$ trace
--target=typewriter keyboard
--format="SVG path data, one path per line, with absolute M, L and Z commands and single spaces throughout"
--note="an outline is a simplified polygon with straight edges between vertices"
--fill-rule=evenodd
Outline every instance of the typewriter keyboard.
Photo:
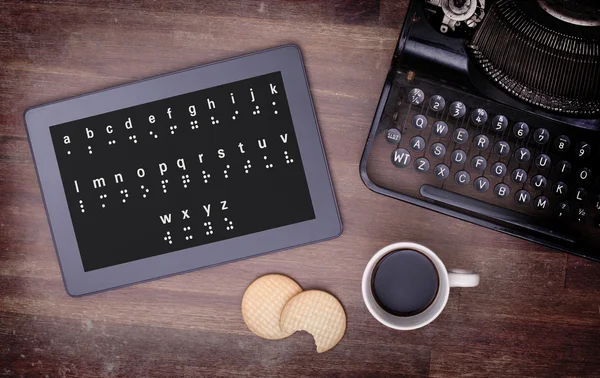
M 389 195 L 477 223 L 578 254 L 600 258 L 594 247 L 600 245 L 600 143 L 597 131 L 572 126 L 509 107 L 421 78 L 407 79 L 406 75 L 398 75 L 392 86 L 377 129 L 371 139 L 371 150 L 367 161 L 366 170 L 370 180 Z

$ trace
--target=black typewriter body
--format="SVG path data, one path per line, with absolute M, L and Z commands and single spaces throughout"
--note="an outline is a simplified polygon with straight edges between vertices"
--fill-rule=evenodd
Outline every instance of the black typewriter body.
M 600 11 L 594 1 L 582 1 L 574 12 L 572 2 L 544 0 L 426 0 L 413 0 L 410 5 L 361 160 L 360 171 L 364 183 L 373 191 L 432 210 L 573 254 L 600 261 Z

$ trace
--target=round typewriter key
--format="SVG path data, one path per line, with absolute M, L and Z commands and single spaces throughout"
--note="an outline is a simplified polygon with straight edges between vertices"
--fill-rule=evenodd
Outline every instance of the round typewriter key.
M 515 195 L 515 199 L 517 202 L 517 203 L 525 205 L 530 203 L 531 199 L 531 196 L 529 192 L 525 190 L 519 190 Z
M 572 168 L 571 164 L 567 161 L 563 160 L 558 163 L 556 169 L 563 175 L 569 175 L 571 172 Z
M 560 136 L 554 140 L 554 145 L 556 149 L 557 150 L 561 152 L 565 152 L 569 149 L 570 145 L 570 138 L 565 135 Z
M 529 127 L 526 123 L 522 122 L 517 122 L 513 127 L 513 134 L 518 138 L 524 138 L 528 136 L 529 132 Z
M 430 98 L 429 105 L 430 109 L 434 111 L 438 112 L 444 109 L 445 105 L 445 100 L 442 96 L 438 95 L 435 95 Z
M 530 151 L 526 148 L 518 148 L 520 149 L 516 150 L 514 155 L 516 160 L 521 163 L 527 163 L 530 159 L 531 155 Z
M 418 114 L 412 118 L 412 125 L 415 129 L 420 130 L 424 130 L 427 126 L 428 121 L 427 119 L 424 115 Z
M 594 226 L 596 227 L 600 227 L 600 215 L 597 215 L 594 219 Z
M 548 130 L 547 130 L 543 128 L 539 128 L 535 130 L 534 134 L 534 138 L 535 142 L 539 144 L 543 144 L 547 143 L 550 138 L 550 134 L 549 134 Z
M 587 215 L 587 212 L 585 208 L 579 207 L 574 209 L 574 214 L 573 212 L 576 221 L 579 223 L 584 223 Z
M 453 164 L 457 164 L 459 165 L 465 163 L 467 156 L 466 152 L 462 150 L 456 150 L 452 152 L 451 156 L 451 160 Z
M 494 191 L 495 196 L 499 198 L 505 198 L 509 196 L 510 192 L 510 190 L 509 186 L 503 183 L 500 183 L 495 186 Z
M 433 156 L 440 159 L 444 157 L 446 153 L 446 148 L 444 144 L 440 143 L 435 143 L 430 147 L 430 151 Z
M 489 181 L 487 178 L 483 177 L 479 177 L 477 178 L 476 178 L 473 185 L 475 189 L 479 192 L 485 192 L 489 189 L 490 185 Z
M 458 144 L 462 144 L 466 142 L 469 138 L 469 134 L 467 130 L 463 128 L 458 128 L 454 131 L 453 136 L 453 138 L 454 142 Z
M 443 121 L 436 121 L 433 125 L 433 132 L 436 136 L 440 137 L 444 137 L 447 133 L 449 129 L 447 124 Z
M 396 144 L 400 142 L 401 140 L 401 132 L 397 129 L 395 128 L 391 128 L 387 130 L 386 135 L 386 140 L 391 144 Z
M 438 164 L 434 169 L 434 171 L 436 178 L 443 180 L 447 179 L 449 175 L 450 171 L 449 167 L 444 164 Z
M 455 174 L 454 181 L 457 185 L 464 186 L 468 185 L 470 181 L 470 174 L 466 171 L 463 170 L 459 171 Z
M 590 156 L 591 152 L 591 147 L 588 143 L 584 142 L 580 142 L 577 148 L 578 152 L 577 150 L 578 157 L 583 158 Z
M 454 101 L 450 106 L 450 116 L 457 119 L 461 118 L 465 115 L 466 111 L 466 107 L 465 104 L 459 101 Z
M 415 105 L 419 105 L 423 103 L 425 96 L 424 92 L 421 89 L 417 88 L 413 88 L 408 94 L 408 98 L 411 104 Z
M 488 114 L 487 113 L 484 109 L 479 108 L 474 110 L 471 114 L 471 121 L 474 125 L 479 126 L 481 126 L 485 124 L 488 118 Z
M 546 187 L 547 183 L 547 178 L 542 175 L 536 175 L 532 178 L 531 182 L 531 185 L 534 187 L 538 189 L 543 189 Z
M 554 213 L 556 216 L 561 218 L 568 217 L 570 213 L 570 207 L 567 203 L 563 202 L 561 202 L 556 205 L 554 209 Z
M 483 172 L 487 166 L 487 162 L 485 158 L 482 156 L 474 156 L 471 161 L 471 167 L 475 170 L 481 172 Z
M 552 190 L 555 196 L 562 196 L 566 195 L 568 191 L 568 187 L 567 184 L 561 181 L 560 181 L 558 182 L 557 182 L 553 185 Z
M 505 176 L 507 172 L 507 167 L 504 163 L 500 162 L 497 162 L 492 165 L 491 170 L 491 174 L 497 178 L 501 178 Z
M 411 156 L 409 152 L 405 149 L 403 148 L 397 148 L 392 154 L 392 162 L 396 167 L 400 168 L 404 168 L 408 166 L 410 164 L 411 160 Z
M 575 192 L 575 200 L 579 202 L 582 202 L 586 200 L 587 198 L 587 191 L 583 188 L 577 188 Z
M 498 141 L 494 146 L 494 153 L 499 156 L 503 157 L 507 156 L 510 152 L 510 145 L 505 141 Z
M 584 181 L 588 180 L 591 176 L 591 170 L 585 167 L 583 168 L 582 168 L 578 171 L 577 176 L 579 180 Z
M 409 142 L 411 149 L 412 149 L 417 152 L 423 151 L 425 148 L 425 139 L 419 136 L 414 136 L 416 137 L 411 138 L 410 143 Z
M 415 170 L 420 173 L 427 173 L 430 168 L 430 162 L 425 158 L 422 157 L 415 160 L 414 167 Z
M 527 179 L 527 173 L 522 169 L 516 169 L 512 171 L 511 177 L 514 183 L 520 184 L 524 183 Z
M 477 136 L 476 136 L 473 141 L 474 145 L 478 150 L 482 151 L 486 150 L 489 146 L 489 138 L 485 135 L 481 134 Z
M 535 207 L 537 210 L 541 210 L 542 211 L 548 208 L 549 206 L 549 201 L 547 197 L 543 196 L 538 196 L 534 201 Z
M 549 156 L 545 154 L 541 154 L 536 157 L 535 161 L 535 165 L 540 169 L 545 169 L 549 168 L 551 164 L 551 160 Z
M 492 125 L 493 129 L 497 132 L 502 132 L 507 128 L 508 122 L 507 118 L 505 116 L 501 115 L 496 115 L 493 119 L 492 121 Z

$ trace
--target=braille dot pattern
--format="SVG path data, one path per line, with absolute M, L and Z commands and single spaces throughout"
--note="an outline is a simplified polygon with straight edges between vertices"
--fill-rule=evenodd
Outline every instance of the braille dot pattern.
M 233 223 L 234 222 L 228 219 L 229 218 L 224 218 L 224 220 L 226 223 L 226 230 L 228 230 L 229 231 L 234 229 Z
M 141 189 L 143 194 L 143 198 L 147 198 L 147 194 L 148 194 L 150 190 L 143 185 L 141 185 Z
M 161 180 L 161 184 L 163 189 L 163 193 L 167 193 L 167 189 L 168 179 L 163 179 L 165 180 Z
M 130 135 L 129 137 L 129 141 L 130 139 L 133 143 L 137 143 L 137 139 L 136 135 Z
M 230 169 L 230 165 L 227 165 L 225 170 L 224 171 L 224 177 L 226 178 L 230 177 L 228 175 L 228 169 Z
M 203 169 L 202 173 L 203 175 L 204 183 L 208 183 L 208 179 L 210 178 L 210 174 L 209 174 L 205 171 Z
M 252 167 L 251 165 L 251 161 L 249 160 L 246 161 L 248 162 L 244 165 L 244 169 L 246 174 L 249 173 L 250 168 Z
M 197 129 L 199 128 L 198 121 L 196 120 L 194 120 L 190 122 L 191 126 L 191 128 L 192 130 Z
M 253 115 L 257 115 L 260 114 L 260 109 L 258 105 L 255 108 L 254 112 L 253 110 Z
M 91 154 L 93 153 L 92 148 L 91 146 L 88 146 L 88 153 Z
M 212 125 L 214 125 L 219 124 L 219 120 L 217 118 L 216 120 L 214 116 L 211 116 L 211 121 Z
M 294 160 L 290 158 L 288 152 L 286 151 L 284 151 L 284 155 L 286 160 L 286 164 L 293 163 L 294 161 Z
M 171 134 L 175 134 L 175 130 L 177 129 L 177 125 L 172 125 L 174 126 L 170 126 L 170 130 Z
M 112 140 L 108 141 L 109 146 L 110 145 L 112 145 L 116 144 L 116 140 Z
M 204 222 L 204 226 L 205 226 L 207 230 L 206 231 L 206 235 L 210 235 L 214 234 L 213 227 L 212 228 L 212 224 L 209 220 L 208 222 Z
M 170 231 L 167 231 L 165 236 L 164 239 L 166 241 L 170 244 L 172 244 L 172 237 Z
M 159 136 L 152 131 L 149 131 L 149 135 L 154 137 L 156 140 L 158 137 Z
M 187 183 L 188 185 L 190 182 L 189 174 L 185 174 L 187 175 L 182 175 L 182 180 L 184 188 L 186 188 L 188 187 Z
M 233 116 L 232 117 L 233 120 L 235 120 L 237 115 L 240 113 L 236 110 Z
M 120 193 L 123 197 L 122 202 L 125 203 L 126 203 L 126 199 L 129 197 L 128 192 L 128 190 L 126 189 L 122 189 L 124 190 L 120 190 Z

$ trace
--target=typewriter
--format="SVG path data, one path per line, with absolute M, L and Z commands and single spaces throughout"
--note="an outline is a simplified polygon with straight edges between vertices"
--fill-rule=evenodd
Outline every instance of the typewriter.
M 600 261 L 600 5 L 597 1 L 551 0 L 412 0 L 410 5 L 363 153 L 360 167 L 362 180 L 373 191 L 432 210 L 573 254 Z

